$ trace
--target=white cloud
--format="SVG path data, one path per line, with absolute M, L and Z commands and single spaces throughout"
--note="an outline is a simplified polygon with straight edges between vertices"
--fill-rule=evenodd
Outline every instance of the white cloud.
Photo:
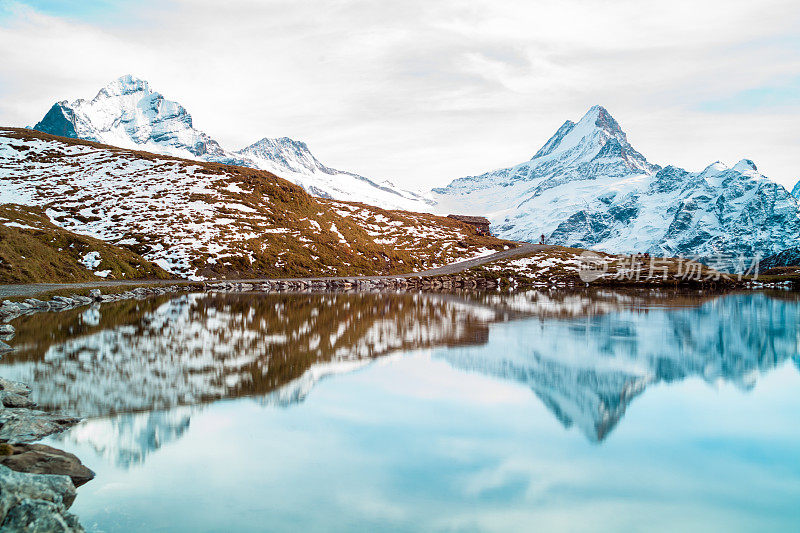
M 230 147 L 239 147 L 264 136 L 289 136 L 305 140 L 320 159 L 332 166 L 410 185 L 438 185 L 457 177 L 519 162 L 531 156 L 565 119 L 576 119 L 593 104 L 604 104 L 622 124 L 634 145 L 654 162 L 698 169 L 718 158 L 731 162 L 749 156 L 770 176 L 789 186 L 800 177 L 796 152 L 800 135 L 798 101 L 712 112 L 707 104 L 753 89 L 784 86 L 800 80 L 800 12 L 793 1 L 736 2 L 529 1 L 267 1 L 241 0 L 224 3 L 184 0 L 131 5 L 98 16 L 45 14 L 17 4 L 0 24 L 0 124 L 26 125 L 36 122 L 55 100 L 91 96 L 109 80 L 127 72 L 148 79 L 155 89 L 187 106 L 199 127 Z

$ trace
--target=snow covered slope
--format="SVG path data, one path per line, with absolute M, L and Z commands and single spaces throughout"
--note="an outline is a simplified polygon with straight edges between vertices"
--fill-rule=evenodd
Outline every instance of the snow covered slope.
M 320 163 L 310 152 L 306 144 L 287 138 L 263 139 L 239 151 L 227 150 L 206 134 L 194 128 L 191 116 L 184 107 L 152 90 L 146 81 L 126 75 L 108 84 L 91 100 L 62 101 L 54 104 L 42 120 L 34 126 L 35 130 L 56 135 L 99 142 L 105 144 L 192 159 L 251 167 L 271 172 L 301 186 L 315 196 L 344 200 L 356 200 L 386 208 L 429 212 L 431 202 L 421 194 L 401 189 L 388 182 L 378 183 L 356 174 L 332 169 Z
M 787 190 L 760 174 L 752 161 L 744 159 L 730 169 L 718 161 L 697 174 L 672 166 L 662 168 L 649 162 L 631 146 L 619 125 L 604 108 L 595 105 L 578 122 L 566 121 L 532 159 L 516 166 L 456 180 L 446 187 L 433 190 L 440 209 L 490 217 L 493 231 L 505 238 L 535 241 L 544 233 L 550 243 L 621 253 L 648 252 L 658 255 L 708 256 L 717 252 L 768 255 L 797 244 L 800 240 L 800 211 L 797 200 Z
M 796 266 L 800 266 L 800 247 L 796 247 L 787 249 L 766 258 L 760 262 L 760 267 L 762 271 L 776 268 Z
M 102 279 L 165 279 L 169 277 L 166 272 L 129 250 L 86 236 L 75 234 L 53 224 L 41 208 L 11 204 L 0 204 L 0 284 L 13 283 L 32 283 L 96 281 Z
M 265 171 L 213 163 L 197 162 L 56 137 L 28 130 L 0 129 L 0 202 L 45 208 L 48 218 L 62 228 L 131 249 L 171 273 L 186 277 L 279 277 L 372 274 L 409 272 L 473 257 L 489 248 L 502 249 L 506 243 L 493 238 L 477 236 L 474 229 L 458 221 L 426 214 L 388 211 L 364 205 L 314 198 L 298 186 Z
M 792 192 L 793 196 L 794 196 L 800 200 L 800 179 L 794 187 Z

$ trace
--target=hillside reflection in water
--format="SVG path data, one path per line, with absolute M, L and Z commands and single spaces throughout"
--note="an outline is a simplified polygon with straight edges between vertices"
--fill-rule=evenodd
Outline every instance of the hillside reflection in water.
M 696 391 L 697 382 L 711 395 L 721 386 L 739 391 L 744 401 L 771 372 L 796 381 L 800 366 L 800 300 L 793 294 L 732 294 L 723 296 L 694 296 L 685 293 L 531 292 L 508 294 L 237 294 L 193 295 L 122 303 L 74 312 L 36 315 L 20 320 L 14 343 L 18 349 L 0 361 L 0 375 L 32 384 L 34 398 L 44 407 L 88 418 L 84 423 L 51 440 L 75 452 L 90 450 L 108 464 L 109 473 L 141 468 L 167 444 L 190 441 L 194 419 L 224 410 L 234 420 L 260 409 L 291 408 L 282 416 L 292 418 L 292 406 L 302 405 L 320 389 L 337 389 L 354 371 L 371 367 L 355 381 L 398 371 L 387 386 L 427 386 L 423 397 L 436 409 L 436 397 L 468 383 L 476 386 L 469 401 L 449 408 L 468 418 L 472 402 L 522 390 L 537 404 L 527 403 L 532 419 L 547 411 L 568 439 L 604 447 L 622 424 L 628 408 L 640 401 L 644 405 L 651 388 L 654 400 L 663 388 Z M 391 392 L 363 392 L 366 411 L 372 401 L 378 406 Z M 406 429 L 425 439 L 433 430 L 422 420 Z M 385 423 L 408 424 L 393 403 Z M 333 409 L 338 399 L 320 391 L 319 401 Z M 230 440 L 250 437 L 224 431 L 215 438 Z M 77 504 L 94 509 L 91 497 Z M 319 381 L 338 374 L 326 388 Z M 493 424 L 476 415 L 475 423 Z M 358 387 L 347 392 L 356 398 Z M 787 466 L 797 474 L 797 463 Z

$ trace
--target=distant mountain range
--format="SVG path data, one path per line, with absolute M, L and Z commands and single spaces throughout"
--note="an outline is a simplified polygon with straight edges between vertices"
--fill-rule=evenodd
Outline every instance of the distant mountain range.
M 183 106 L 153 91 L 146 81 L 127 75 L 113 81 L 104 87 L 90 100 L 61 101 L 54 104 L 44 117 L 33 129 L 46 133 L 179 157 L 244 166 L 268 171 L 304 187 L 309 193 L 319 197 L 343 200 L 356 200 L 386 208 L 420 211 L 430 211 L 426 207 L 430 202 L 422 194 L 401 189 L 388 182 L 376 182 L 354 173 L 335 170 L 320 163 L 311 153 L 305 143 L 288 138 L 265 138 L 238 151 L 232 151 L 224 148 L 210 136 L 194 128 L 192 117 Z
M 651 163 L 631 145 L 618 122 L 603 107 L 594 106 L 577 122 L 567 120 L 531 159 L 515 166 L 455 180 L 446 187 L 424 192 L 407 191 L 393 184 L 326 167 L 312 155 L 306 144 L 286 137 L 266 138 L 238 151 L 227 150 L 206 134 L 195 129 L 187 109 L 151 90 L 147 82 L 125 75 L 102 89 L 92 100 L 58 101 L 34 128 L 42 132 L 183 157 L 268 170 L 299 185 L 314 196 L 344 200 L 355 200 L 385 208 L 446 214 L 457 213 L 488 216 L 495 234 L 508 239 L 537 241 L 543 233 L 550 243 L 622 253 L 647 252 L 656 255 L 710 256 L 718 253 L 768 256 L 800 244 L 800 182 L 792 193 L 759 173 L 753 161 L 744 158 L 732 167 L 716 161 L 701 172 L 693 173 L 672 165 L 664 167 Z
M 617 121 L 602 107 L 594 106 L 577 123 L 567 120 L 530 160 L 516 166 L 456 180 L 444 188 L 436 189 L 434 197 L 441 207 L 484 213 L 492 220 L 494 232 L 508 239 L 535 240 L 544 233 L 549 243 L 618 252 L 646 252 L 661 256 L 709 256 L 717 253 L 769 255 L 800 243 L 800 208 L 796 199 L 783 187 L 760 174 L 752 161 L 744 158 L 731 168 L 718 161 L 696 174 L 674 166 L 661 167 L 650 163 L 632 147 Z

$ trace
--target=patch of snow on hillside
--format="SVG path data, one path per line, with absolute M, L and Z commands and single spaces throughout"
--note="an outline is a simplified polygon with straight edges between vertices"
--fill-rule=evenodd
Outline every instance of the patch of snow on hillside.
M 23 229 L 29 229 L 34 230 L 38 229 L 38 228 L 28 225 L 15 222 L 0 222 L 4 225 L 8 227 L 13 227 Z
M 90 251 L 81 258 L 80 263 L 88 269 L 93 270 L 100 265 L 101 261 L 100 253 L 96 251 Z

